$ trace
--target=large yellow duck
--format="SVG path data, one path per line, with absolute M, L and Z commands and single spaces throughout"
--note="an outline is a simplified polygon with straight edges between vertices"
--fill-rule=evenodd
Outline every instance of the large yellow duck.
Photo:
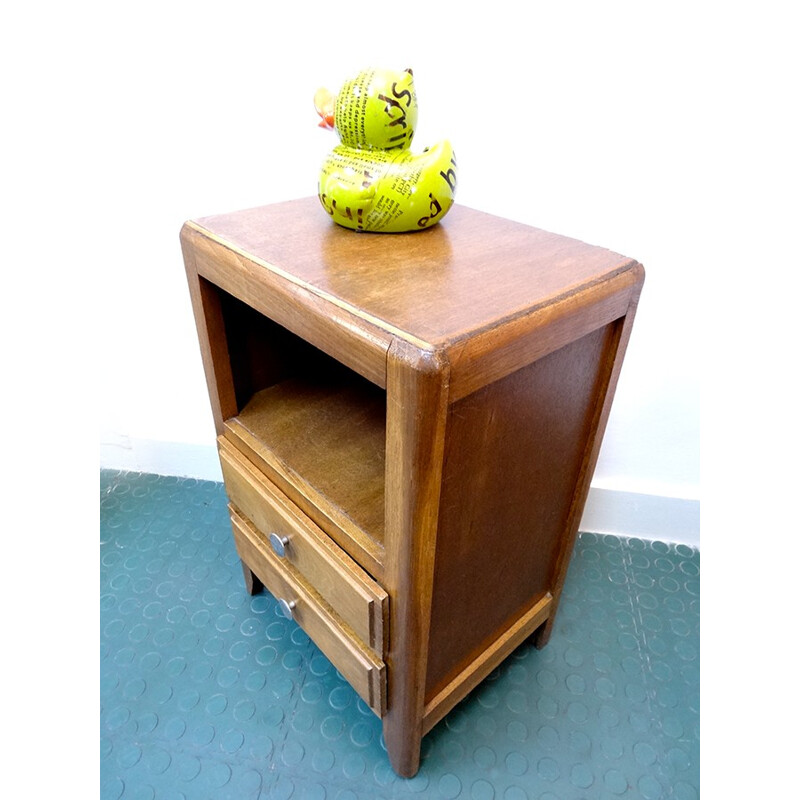
M 453 204 L 457 178 L 455 157 L 450 142 L 445 140 L 415 155 L 409 149 L 415 132 L 418 110 L 411 69 L 400 72 L 378 69 L 367 69 L 345 82 L 337 96 L 322 88 L 315 94 L 315 106 L 322 119 L 320 126 L 334 128 L 342 142 L 327 157 L 321 169 L 318 193 L 322 204 L 335 223 L 354 230 L 393 233 L 427 229 L 441 221 Z

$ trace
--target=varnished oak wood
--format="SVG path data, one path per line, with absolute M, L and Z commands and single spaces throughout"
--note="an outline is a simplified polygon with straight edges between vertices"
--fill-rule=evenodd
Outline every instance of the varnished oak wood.
M 421 350 L 406 342 L 396 339 L 389 351 L 387 378 L 387 451 L 391 454 L 386 469 L 386 588 L 391 598 L 390 646 L 386 659 L 392 678 L 389 684 L 389 706 L 384 721 L 384 736 L 392 766 L 399 775 L 410 776 L 418 771 L 425 695 L 425 677 L 427 665 L 434 561 L 447 413 L 449 371 L 447 362 L 441 353 Z
M 582 291 L 628 270 L 637 262 L 608 250 L 458 205 L 449 211 L 447 223 L 419 233 L 390 236 L 355 234 L 332 224 L 314 196 L 273 205 L 204 218 L 188 224 L 188 235 L 194 238 L 198 272 L 235 288 L 232 294 L 249 296 L 259 305 L 271 304 L 262 311 L 280 322 L 304 306 L 317 303 L 299 290 L 319 298 L 320 318 L 298 323 L 312 327 L 346 319 L 373 352 L 379 339 L 388 347 L 393 336 L 437 348 L 473 337 L 477 331 L 499 328 L 504 322 Z M 340 361 L 342 353 L 355 349 L 349 346 L 337 350 Z
M 554 621 L 576 537 L 590 487 L 591 478 L 595 468 L 620 372 L 625 351 L 630 337 L 644 278 L 644 269 L 639 264 L 632 270 L 637 280 L 630 295 L 625 317 L 617 321 L 614 332 L 615 340 L 608 349 L 602 365 L 601 383 L 590 428 L 587 434 L 581 471 L 576 481 L 569 519 L 566 524 L 554 558 L 551 563 L 550 585 L 553 596 L 553 610 L 549 621 L 535 634 L 534 641 L 539 649 L 546 645 L 552 634 Z
M 575 484 L 582 470 L 585 440 L 589 436 L 606 352 L 616 343 L 612 325 L 597 330 L 450 405 L 438 529 L 431 617 L 431 647 L 428 661 L 426 699 L 431 699 L 489 645 L 498 631 L 506 629 L 529 607 L 531 599 L 550 591 L 550 566 L 571 511 Z
M 453 362 L 451 388 L 451 398 L 453 402 L 538 360 L 624 315 L 629 305 L 638 278 L 636 270 L 631 269 L 596 284 L 587 292 L 571 294 L 555 302 L 529 311 L 509 321 L 501 328 L 491 328 L 452 346 L 449 355 Z
M 235 543 L 240 557 L 273 596 L 296 603 L 292 617 L 308 634 L 376 714 L 381 717 L 386 708 L 386 672 L 384 663 L 360 641 L 353 631 L 346 625 L 291 565 L 281 562 L 272 552 L 269 546 L 247 520 L 231 508 L 231 517 Z
M 231 245 L 213 237 L 209 232 L 188 222 L 184 227 L 182 235 L 192 253 L 196 273 L 259 311 L 325 352 L 337 356 L 345 364 L 379 385 L 385 385 L 385 356 L 391 337 L 369 321 L 352 314 L 348 309 L 324 302 L 313 288 L 293 279 L 290 274 L 280 271 L 280 267 L 262 263 L 254 257 L 243 258 Z M 321 313 L 307 314 L 303 309 L 316 305 Z
M 236 413 L 237 408 L 233 378 L 229 356 L 224 322 L 218 292 L 197 274 L 194 250 L 188 243 L 186 238 L 182 236 L 181 241 L 195 320 L 214 422 L 217 434 L 222 433 L 224 420 Z
M 227 493 L 233 505 L 268 539 L 271 533 L 287 539 L 284 559 L 304 577 L 358 636 L 382 657 L 384 650 L 384 634 L 385 620 L 388 616 L 388 595 L 343 551 L 258 471 L 236 448 L 220 437 L 219 446 L 221 465 Z
M 222 461 L 243 458 L 251 467 L 226 477 L 230 493 L 247 507 L 243 522 L 257 537 L 236 536 L 247 557 L 268 565 L 254 544 L 272 512 L 290 502 L 294 515 L 346 553 L 388 597 L 382 669 L 350 669 L 363 692 L 375 692 L 374 674 L 382 675 L 384 737 L 393 769 L 408 778 L 418 770 L 421 736 L 528 636 L 541 647 L 550 635 L 644 278 L 643 268 L 634 260 L 602 248 L 456 205 L 440 225 L 415 235 L 359 235 L 333 225 L 314 197 L 187 222 L 180 236 Z M 305 586 L 316 597 L 327 579 L 310 576 Z
M 372 536 L 368 535 L 345 514 L 341 511 L 340 507 L 317 492 L 313 484 L 301 481 L 296 481 L 277 465 L 269 448 L 246 428 L 240 425 L 235 417 L 225 423 L 225 437 L 264 472 L 267 478 L 271 481 L 373 577 L 379 581 L 384 577 L 384 550 L 382 542 L 378 540 L 379 531 L 374 531 Z
M 238 415 L 225 423 L 225 437 L 247 452 L 285 493 L 356 558 L 368 558 L 374 573 L 382 574 L 384 527 L 385 445 L 386 441 L 386 394 L 366 381 L 333 382 L 292 379 L 256 393 Z
M 552 596 L 548 592 L 488 646 L 429 701 L 425 704 L 423 716 L 423 732 L 427 732 L 437 723 L 459 702 L 496 668 L 508 656 L 545 622 L 551 614 Z
M 256 595 L 263 591 L 264 587 L 262 583 L 243 560 L 241 563 L 243 573 L 243 577 L 246 589 L 249 595 Z

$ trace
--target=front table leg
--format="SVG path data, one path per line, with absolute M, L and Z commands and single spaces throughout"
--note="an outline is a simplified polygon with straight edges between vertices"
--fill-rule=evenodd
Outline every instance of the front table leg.
M 245 585 L 248 594 L 252 596 L 260 593 L 264 588 L 263 584 L 247 565 L 244 561 L 241 561 Z
M 387 380 L 387 524 L 386 537 L 387 587 L 391 607 L 390 645 L 387 657 L 388 675 L 388 708 L 383 720 L 384 737 L 392 767 L 402 777 L 413 777 L 419 769 L 424 710 L 435 550 L 447 411 L 449 364 L 440 353 L 422 351 L 397 339 L 389 349 Z

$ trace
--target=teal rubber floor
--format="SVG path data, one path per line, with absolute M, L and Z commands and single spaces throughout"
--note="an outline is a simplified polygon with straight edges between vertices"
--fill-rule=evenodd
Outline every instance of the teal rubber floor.
M 380 723 L 299 627 L 280 616 L 271 595 L 248 596 L 232 540 L 223 484 L 137 473 L 100 471 L 101 800 L 256 800 L 260 798 L 302 798 L 310 800 L 371 800 L 408 797 L 477 800 L 579 800 L 583 798 L 699 798 L 699 552 L 686 546 L 583 533 L 577 542 L 553 636 L 543 651 L 525 644 L 423 739 L 421 770 L 412 780 L 397 778 L 388 764 Z

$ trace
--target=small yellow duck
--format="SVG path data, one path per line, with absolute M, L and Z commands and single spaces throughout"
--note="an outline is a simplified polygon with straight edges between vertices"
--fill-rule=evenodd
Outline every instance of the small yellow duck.
M 326 158 L 321 169 L 318 192 L 321 203 L 334 222 L 352 230 L 393 233 L 423 230 L 437 224 L 453 205 L 457 179 L 456 159 L 450 141 L 444 140 L 416 155 L 409 151 L 416 127 L 418 111 L 412 71 L 408 69 L 401 72 L 381 69 L 366 69 L 346 81 L 336 96 L 326 89 L 318 90 L 313 101 L 321 119 L 320 126 L 335 129 L 341 141 Z

